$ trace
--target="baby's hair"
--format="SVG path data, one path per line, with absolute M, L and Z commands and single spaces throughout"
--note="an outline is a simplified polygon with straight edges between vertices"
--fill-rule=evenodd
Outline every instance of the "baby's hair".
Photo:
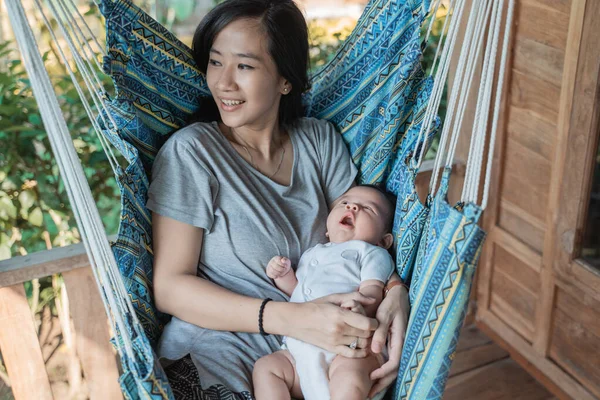
M 387 201 L 389 206 L 389 217 L 386 222 L 386 231 L 392 233 L 395 210 L 397 199 L 397 197 L 391 193 L 385 190 L 384 186 L 373 184 L 362 184 L 358 187 L 366 187 L 371 188 L 377 191 L 382 194 Z

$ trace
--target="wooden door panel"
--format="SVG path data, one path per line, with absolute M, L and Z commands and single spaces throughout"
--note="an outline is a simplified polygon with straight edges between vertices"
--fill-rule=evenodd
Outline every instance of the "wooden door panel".
M 484 216 L 484 228 L 490 233 L 480 263 L 477 286 L 477 321 L 481 328 L 492 335 L 520 363 L 561 398 L 586 399 L 600 398 L 600 273 L 578 259 L 590 191 L 591 169 L 596 156 L 600 117 L 600 0 L 517 0 L 516 26 L 512 34 L 512 51 L 505 78 L 508 83 L 504 98 L 499 134 L 494 160 L 493 197 Z
M 600 397 L 600 343 L 600 302 L 588 296 L 581 294 L 580 299 L 559 288 L 556 295 L 556 304 L 553 314 L 552 328 L 549 353 L 551 359 L 585 385 L 591 392 Z

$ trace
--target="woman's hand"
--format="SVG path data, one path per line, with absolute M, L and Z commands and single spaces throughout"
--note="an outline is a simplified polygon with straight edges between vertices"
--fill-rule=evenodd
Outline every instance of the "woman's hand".
M 407 290 L 402 284 L 391 288 L 377 310 L 376 318 L 379 324 L 377 329 L 374 334 L 371 346 L 371 350 L 375 353 L 380 353 L 386 343 L 386 338 L 389 338 L 388 345 L 389 360 L 379 368 L 373 371 L 370 376 L 372 381 L 376 381 L 369 394 L 369 399 L 386 388 L 396 379 L 400 363 L 402 349 L 404 341 L 407 326 L 410 307 Z
M 291 327 L 291 336 L 303 341 L 349 358 L 364 358 L 370 353 L 369 347 L 370 339 L 378 324 L 376 320 L 343 308 L 342 305 L 353 309 L 361 305 L 368 305 L 373 303 L 374 299 L 365 296 L 357 292 L 344 294 L 337 294 L 323 297 L 307 303 L 296 303 L 296 314 L 293 319 L 295 326 Z M 356 349 L 352 349 L 348 346 L 357 340 Z

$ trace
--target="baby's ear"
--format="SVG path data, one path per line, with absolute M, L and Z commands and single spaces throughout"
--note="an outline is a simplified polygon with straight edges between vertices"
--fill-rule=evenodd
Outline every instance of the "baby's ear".
M 390 233 L 386 233 L 381 240 L 378 245 L 383 248 L 388 249 L 392 246 L 394 238 L 392 234 Z
M 329 233 L 328 230 L 325 234 L 326 237 L 329 238 Z

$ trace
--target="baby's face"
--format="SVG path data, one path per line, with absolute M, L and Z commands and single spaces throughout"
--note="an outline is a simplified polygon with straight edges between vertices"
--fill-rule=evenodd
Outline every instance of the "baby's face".
M 392 218 L 392 212 L 391 207 L 383 194 L 372 188 L 358 186 L 349 190 L 336 201 L 327 219 L 327 226 L 328 236 L 331 242 L 336 243 L 340 243 L 352 240 L 360 240 L 387 248 L 389 245 L 383 243 L 384 236 L 386 236 L 386 226 L 389 218 Z

